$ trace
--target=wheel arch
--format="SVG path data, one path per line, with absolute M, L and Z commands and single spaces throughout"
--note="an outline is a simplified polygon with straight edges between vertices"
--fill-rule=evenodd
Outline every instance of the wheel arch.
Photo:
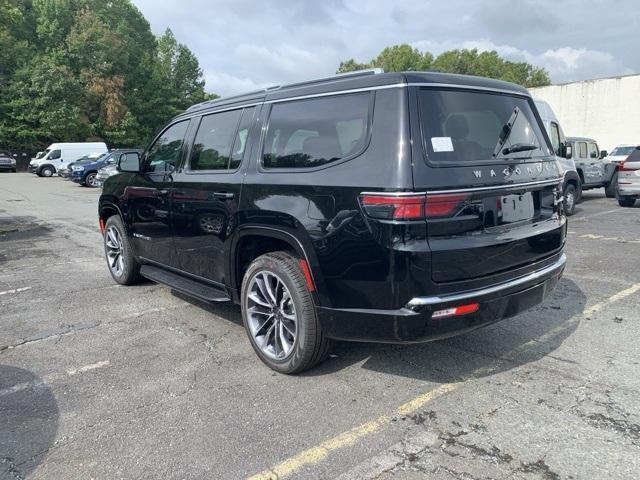
M 38 167 L 37 173 L 40 174 L 45 167 L 50 167 L 53 171 L 54 174 L 55 172 L 56 174 L 57 170 L 54 165 L 50 164 L 43 164 Z
M 311 244 L 293 233 L 277 228 L 262 226 L 248 226 L 240 229 L 230 243 L 228 255 L 227 276 L 233 300 L 239 303 L 241 286 L 244 273 L 252 260 L 265 253 L 282 250 L 289 251 L 306 262 L 314 289 L 312 293 L 317 304 L 328 305 L 328 298 L 326 294 L 324 282 L 316 255 Z

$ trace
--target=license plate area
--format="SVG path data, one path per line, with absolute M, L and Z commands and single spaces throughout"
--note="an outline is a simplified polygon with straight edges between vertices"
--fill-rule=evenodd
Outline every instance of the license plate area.
M 501 224 L 518 222 L 532 219 L 535 214 L 534 202 L 532 192 L 524 192 L 526 193 L 505 195 L 500 197 L 500 208 L 498 214 Z

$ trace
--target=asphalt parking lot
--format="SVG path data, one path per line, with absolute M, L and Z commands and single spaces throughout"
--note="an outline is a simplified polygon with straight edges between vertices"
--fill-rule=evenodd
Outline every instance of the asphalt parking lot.
M 171 292 L 168 288 L 149 283 L 126 288 L 114 284 L 104 263 L 96 211 L 98 192 L 55 177 L 47 179 L 21 173 L 0 175 L 0 479 L 137 479 L 331 478 L 352 479 L 568 479 L 639 478 L 640 453 L 640 208 L 621 208 L 599 190 L 587 192 L 570 221 L 567 252 L 569 260 L 565 276 L 547 302 L 518 317 L 457 338 L 414 346 L 339 343 L 326 363 L 302 376 L 286 376 L 273 373 L 256 358 L 242 327 L 238 307 L 209 306 Z

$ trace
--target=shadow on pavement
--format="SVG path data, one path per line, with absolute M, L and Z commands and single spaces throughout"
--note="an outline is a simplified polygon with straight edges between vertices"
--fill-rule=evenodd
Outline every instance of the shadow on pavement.
M 7 365 L 0 365 L 0 478 L 22 479 L 27 477 L 45 457 L 49 449 L 54 443 L 58 427 L 59 413 L 56 399 L 51 391 L 40 378 L 27 370 Z
M 326 375 L 363 361 L 362 368 L 389 374 L 413 378 L 431 382 L 444 383 L 454 382 L 469 377 L 481 377 L 509 370 L 530 362 L 534 362 L 556 350 L 575 330 L 579 323 L 579 315 L 584 309 L 587 297 L 573 281 L 564 278 L 559 283 L 553 293 L 540 305 L 513 318 L 455 337 L 434 342 L 410 345 L 363 344 L 339 342 L 332 353 L 335 357 L 311 371 L 307 375 Z
M 308 376 L 328 375 L 363 361 L 362 368 L 388 374 L 441 383 L 455 382 L 468 376 L 483 376 L 509 370 L 522 364 L 536 361 L 557 349 L 575 330 L 579 323 L 579 315 L 584 309 L 587 297 L 572 280 L 563 277 L 554 291 L 542 304 L 522 314 L 487 327 L 459 336 L 434 342 L 410 345 L 394 345 L 362 343 L 337 342 L 329 359 L 317 367 L 301 375 Z M 197 305 L 211 313 L 244 328 L 239 307 L 231 304 L 209 305 L 175 292 L 179 298 Z

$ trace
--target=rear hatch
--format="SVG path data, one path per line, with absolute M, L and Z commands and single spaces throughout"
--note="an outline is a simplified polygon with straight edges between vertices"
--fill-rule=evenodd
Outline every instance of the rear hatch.
M 425 211 L 428 241 L 431 252 L 431 277 L 434 282 L 455 282 L 471 280 L 517 270 L 557 253 L 562 248 L 564 240 L 564 217 L 561 213 L 559 168 L 530 99 L 524 95 L 455 88 L 425 87 L 416 89 L 413 96 L 417 104 L 416 113 L 419 119 L 421 143 L 419 151 L 414 150 L 414 189 L 427 192 Z

